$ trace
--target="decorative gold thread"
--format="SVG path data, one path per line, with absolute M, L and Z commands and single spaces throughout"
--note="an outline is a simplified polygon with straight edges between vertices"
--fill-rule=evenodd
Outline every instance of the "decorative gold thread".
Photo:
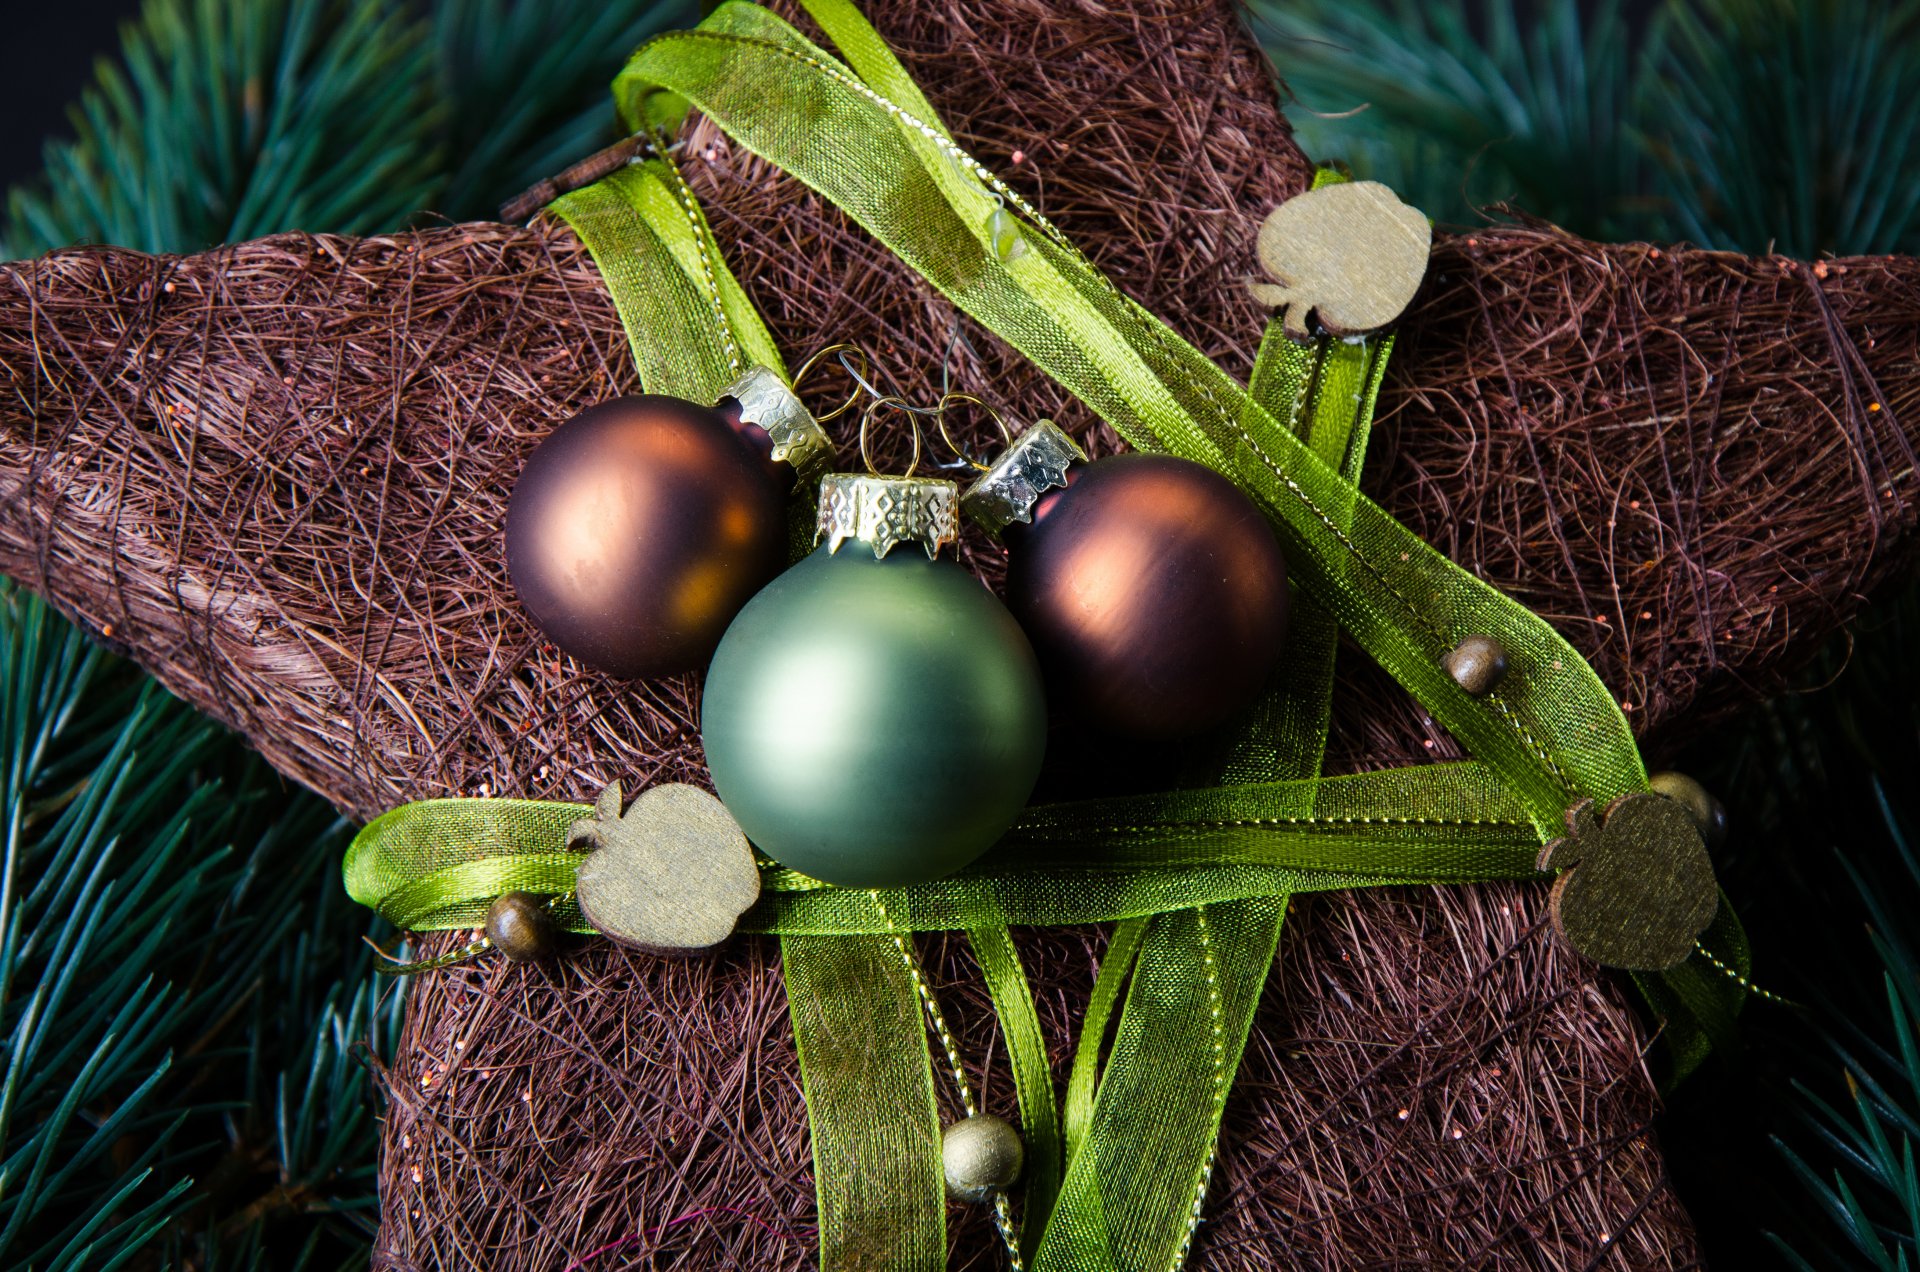
M 466 945 L 454 950 L 426 959 L 408 962 L 392 961 L 375 965 L 373 970 L 379 975 L 396 976 L 411 975 L 444 968 L 468 961 L 494 947 L 488 936 L 482 935 Z M 375 944 L 373 948 L 385 958 L 392 958 Z
M 1223 1112 L 1227 1091 L 1226 1052 L 1223 1000 L 1220 988 L 1207 908 L 1203 906 L 1194 910 L 1202 946 L 1212 1035 L 1213 1095 L 1212 1102 L 1214 1123 L 1216 1127 Z M 1170 1265 L 1170 1272 L 1179 1272 L 1185 1264 L 1202 1218 L 1205 1199 L 1216 1164 L 1217 1140 L 1208 1147 L 1201 1166 L 1191 1200 L 1183 1237 Z
M 951 1075 L 966 1116 L 973 1118 L 979 1111 L 954 1039 L 908 937 L 895 924 L 877 889 L 870 889 L 869 894 L 890 933 L 923 1006 L 925 1014 L 946 1055 Z M 1019 1233 L 1012 1218 L 1005 1190 L 995 1193 L 993 1208 L 995 1223 L 1008 1253 L 1013 1272 L 1024 1272 L 1024 1265 L 1019 1249 Z
M 1782 1006 L 1800 1008 L 1801 1004 L 1762 988 L 1721 961 L 1702 944 L 1696 941 L 1695 948 L 1712 966 L 1753 994 Z
M 662 132 L 654 138 L 652 148 L 670 176 L 676 197 L 693 230 L 707 293 L 726 350 L 731 373 L 738 378 L 747 368 L 722 299 L 712 258 L 717 249 L 694 196 L 672 158 L 668 139 Z
M 1533 821 L 1520 819 L 1492 819 L 1352 816 L 1348 817 L 1300 817 L 1275 816 L 1263 818 L 1229 819 L 1198 819 L 1137 825 L 1113 825 L 1090 828 L 1080 833 L 1096 835 L 1109 834 L 1153 833 L 1172 828 L 1212 829 L 1255 828 L 1274 826 L 1333 827 L 1358 825 L 1492 827 L 1533 828 Z

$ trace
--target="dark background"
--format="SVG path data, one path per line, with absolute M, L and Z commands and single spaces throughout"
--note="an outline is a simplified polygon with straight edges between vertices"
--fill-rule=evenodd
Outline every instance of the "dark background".
M 0 30 L 4 30 L 9 51 L 0 85 L 0 189 L 12 185 L 39 172 L 43 145 L 50 137 L 71 137 L 66 112 L 90 81 L 95 59 L 117 51 L 119 26 L 137 15 L 138 0 L 0 0 Z

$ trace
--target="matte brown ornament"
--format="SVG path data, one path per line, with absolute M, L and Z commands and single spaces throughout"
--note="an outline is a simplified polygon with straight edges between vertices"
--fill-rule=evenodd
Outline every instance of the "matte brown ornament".
M 724 413 L 676 398 L 648 395 L 619 398 L 590 408 L 566 421 L 534 449 L 515 485 L 505 520 L 508 571 L 521 602 L 556 646 L 596 669 L 624 677 L 656 677 L 702 668 L 734 614 L 785 563 L 784 489 L 769 453 L 758 453 Z
M 1167 456 L 1130 453 L 1071 468 L 1062 488 L 1047 490 L 1032 507 L 1032 524 L 1010 523 L 1007 601 L 1038 653 L 1050 692 L 1090 723 L 1135 737 L 1174 738 L 1216 727 L 1252 701 L 1271 674 L 1285 634 L 1288 598 L 1285 559 L 1264 514 L 1226 478 L 1202 465 Z
M 1550 909 L 1555 930 L 1578 952 L 1603 965 L 1633 970 L 1659 971 L 1685 961 L 1717 911 L 1718 894 L 1710 861 L 1692 816 L 1680 802 L 1649 791 L 1615 799 L 1602 817 L 1588 799 L 1567 810 L 1568 835 L 1544 846 L 1539 859 L 1540 869 L 1562 871 L 1551 890 Z
M 1260 304 L 1285 308 L 1284 329 L 1298 339 L 1309 335 L 1305 317 L 1311 311 L 1326 330 L 1337 335 L 1372 331 L 1393 322 L 1411 302 L 1424 275 L 1431 248 L 1431 228 L 1425 215 L 1401 202 L 1391 190 L 1375 181 L 1331 184 L 1287 199 L 1267 217 L 1259 232 L 1256 249 L 1262 267 L 1279 285 L 1249 283 L 1249 291 Z
M 618 942 L 659 953 L 702 953 L 724 943 L 737 926 L 739 917 L 759 899 L 760 873 L 748 840 L 723 804 L 708 792 L 687 784 L 669 784 L 646 789 L 623 814 L 620 783 L 614 782 L 600 794 L 594 816 L 576 821 L 569 835 L 569 847 L 589 843 L 593 849 L 577 871 L 577 896 L 582 912 L 599 932 Z

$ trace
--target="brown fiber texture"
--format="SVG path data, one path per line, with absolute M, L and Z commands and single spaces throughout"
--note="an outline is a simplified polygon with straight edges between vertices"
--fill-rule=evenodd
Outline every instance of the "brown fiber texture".
M 87 248 L 0 268 L 0 565 L 252 741 L 279 769 L 357 817 L 437 794 L 591 798 L 605 782 L 702 781 L 694 679 L 614 683 L 546 649 L 507 588 L 499 532 L 506 496 L 531 446 L 574 411 L 635 386 L 624 336 L 591 262 L 566 229 L 542 219 L 529 228 L 470 224 L 361 240 L 287 235 L 179 259 Z M 1895 257 L 1808 263 L 1581 241 L 1547 226 L 1513 224 L 1442 236 L 1394 356 L 1364 486 L 1436 547 L 1547 616 L 1591 659 L 1657 753 L 1684 732 L 1775 688 L 1912 554 L 1916 490 L 1909 420 L 1920 420 L 1920 266 Z M 1194 1267 L 1687 1268 L 1698 1253 L 1649 1126 L 1658 1105 L 1641 1058 L 1648 1039 L 1619 984 L 1565 953 L 1544 924 L 1545 886 L 1495 885 L 1328 895 L 1296 902 L 1230 1105 Z M 379 1268 L 801 1267 L 813 1263 L 811 1163 L 775 943 L 748 938 L 703 961 L 662 960 L 594 941 L 547 969 L 485 961 L 417 978 L 399 1051 L 388 1057 Z M 1266 317 L 1244 295 L 1260 218 L 1308 180 L 1264 62 L 1223 0 L 1149 0 L 1114 8 L 1064 0 L 913 0 L 872 13 L 967 147 L 1013 182 L 1137 297 L 1237 375 L 1246 376 Z M 682 158 L 726 253 L 792 361 L 833 338 L 861 341 L 901 392 L 931 398 L 952 339 L 953 311 L 833 210 L 696 122 Z M 1361 655 L 1343 653 L 1328 771 L 1416 762 L 1458 750 Z M 1114 437 L 998 342 L 969 327 L 951 372 L 1022 419 L 1052 415 L 1100 453 Z M 1066 929 L 1019 933 L 1060 1079 L 1105 934 Z M 920 943 L 989 1109 L 1012 1113 L 1012 1086 L 965 942 L 935 935 Z M 953 1211 L 953 1266 L 1004 1265 L 981 1213 Z M 969 539 L 963 558 L 992 579 L 996 549 Z

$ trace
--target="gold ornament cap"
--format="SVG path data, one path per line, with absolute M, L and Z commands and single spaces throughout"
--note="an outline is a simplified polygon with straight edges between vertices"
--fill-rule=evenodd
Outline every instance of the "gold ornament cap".
M 770 368 L 755 365 L 725 390 L 721 400 L 732 399 L 738 404 L 741 420 L 766 432 L 772 442 L 771 459 L 789 464 L 795 471 L 799 485 L 810 485 L 830 466 L 834 458 L 834 446 L 822 427 L 784 379 Z
M 840 473 L 826 476 L 821 483 L 816 540 L 825 539 L 830 553 L 837 553 L 844 541 L 855 539 L 869 546 L 878 560 L 904 542 L 921 545 L 929 558 L 957 542 L 959 495 L 957 483 L 939 479 Z
M 1014 522 L 1031 523 L 1033 507 L 1047 490 L 1067 486 L 1067 471 L 1073 464 L 1088 462 L 1086 452 L 1063 430 L 1044 418 L 1023 432 L 1008 449 L 962 496 L 962 507 L 969 518 L 997 537 Z

